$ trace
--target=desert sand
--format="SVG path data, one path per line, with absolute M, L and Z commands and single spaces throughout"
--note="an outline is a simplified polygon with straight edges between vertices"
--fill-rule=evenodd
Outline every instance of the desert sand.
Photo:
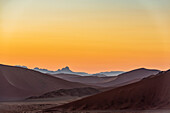
M 144 78 L 149 77 L 149 76 L 158 74 L 160 71 L 158 70 L 148 69 L 142 68 L 138 68 L 140 69 L 131 70 L 133 71 L 126 72 L 122 74 L 118 75 L 116 79 L 111 81 L 106 82 L 101 84 L 97 84 L 98 86 L 109 87 L 116 87 L 126 85 L 131 83 L 135 83 L 135 82 L 139 81 Z
M 5 102 L 0 102 L 0 113 L 42 113 L 43 111 L 43 109 L 51 108 L 52 107 L 67 103 L 81 98 L 82 97 L 64 96 L 62 97 L 52 98 L 40 99 L 36 99 L 21 101 Z
M 170 109 L 170 81 L 170 71 L 165 71 L 167 72 L 161 72 L 155 76 L 151 76 L 140 81 L 139 82 L 124 86 L 111 90 L 92 96 L 73 102 L 57 107 L 51 108 L 51 110 L 63 109 L 70 110 L 118 110 L 127 109 L 140 110 L 159 109 Z
M 21 100 L 31 96 L 37 96 L 46 93 L 50 91 L 54 91 L 60 89 L 81 88 L 82 87 L 90 87 L 88 86 L 80 83 L 67 81 L 50 75 L 41 73 L 33 70 L 24 68 L 12 66 L 0 65 L 0 101 L 10 101 Z

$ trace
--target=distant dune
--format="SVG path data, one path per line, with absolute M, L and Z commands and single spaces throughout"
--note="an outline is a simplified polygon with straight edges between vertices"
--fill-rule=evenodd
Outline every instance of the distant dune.
M 136 82 L 140 80 L 149 76 L 158 74 L 160 71 L 158 70 L 147 69 L 143 68 L 138 68 L 140 69 L 131 70 L 133 71 L 126 72 L 122 74 L 118 75 L 116 79 L 111 81 L 99 84 L 97 84 L 98 86 L 109 87 L 116 87 L 125 85 Z
M 71 81 L 74 82 L 78 82 L 86 84 L 90 84 L 97 85 L 99 83 L 103 83 L 111 81 L 116 79 L 116 76 L 109 77 L 105 77 L 93 76 L 83 76 L 72 74 L 67 74 L 62 73 L 58 74 L 54 74 L 53 76 L 64 79 L 65 80 Z
M 148 109 L 170 109 L 170 71 L 166 71 L 168 72 L 160 72 L 159 74 L 151 76 L 140 81 L 139 82 L 124 86 L 108 91 L 92 96 L 67 104 L 54 108 L 48 109 L 48 111 L 53 110 L 51 111 L 61 108 L 59 109 L 74 110 L 106 110 L 125 109 L 134 109 L 132 110 L 139 109 L 143 109 L 141 110 Z
M 89 86 L 79 83 L 74 82 L 70 82 L 50 75 L 41 73 L 36 71 L 24 68 L 12 66 L 0 65 L 0 101 L 4 101 L 19 100 L 32 96 L 40 95 L 50 91 L 52 91 L 60 89 L 76 88 L 85 87 L 89 87 Z

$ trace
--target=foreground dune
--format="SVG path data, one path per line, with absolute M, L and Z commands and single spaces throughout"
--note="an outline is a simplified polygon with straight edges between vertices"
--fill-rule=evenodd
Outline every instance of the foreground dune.
M 6 101 L 17 100 L 21 100 L 31 96 L 37 96 L 45 93 L 50 91 L 54 91 L 60 89 L 64 89 L 82 87 L 87 87 L 89 86 L 79 83 L 66 81 L 59 78 L 55 77 L 35 71 L 32 70 L 19 67 L 9 66 L 4 65 L 0 65 L 0 101 Z
M 60 109 L 69 110 L 106 110 L 125 109 L 143 109 L 141 110 L 148 109 L 170 109 L 170 81 L 170 71 L 166 71 L 168 72 L 161 72 L 157 75 L 146 78 L 136 83 L 135 83 L 125 86 L 108 91 L 92 96 L 73 102 L 60 106 L 49 109 L 47 109 L 48 111 L 52 110 L 53 111 Z

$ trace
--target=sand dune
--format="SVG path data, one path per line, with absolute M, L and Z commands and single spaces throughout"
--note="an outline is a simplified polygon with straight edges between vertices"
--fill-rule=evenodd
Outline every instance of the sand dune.
M 71 96 L 76 97 L 74 96 L 78 97 L 87 96 L 99 93 L 100 91 L 94 88 L 88 87 L 84 87 L 86 88 L 79 88 L 65 89 L 61 89 L 59 90 L 46 93 L 40 96 L 35 96 L 27 98 L 30 99 L 36 99 L 51 98 L 57 98 L 57 97 L 59 98 L 65 96 Z
M 35 71 L 24 68 L 11 66 L 1 65 L 0 66 L 0 101 L 4 101 L 19 100 L 23 99 L 27 97 L 33 96 L 40 95 L 47 92 L 56 90 L 61 89 L 75 88 L 82 87 L 89 87 L 89 86 L 79 83 L 74 82 L 70 82 L 50 75 L 45 74 Z
M 154 75 L 159 73 L 161 71 L 157 70 L 154 70 L 142 68 L 138 69 L 136 69 L 122 74 L 118 75 L 116 79 L 111 81 L 99 84 L 97 84 L 98 86 L 109 87 L 116 87 L 125 85 L 136 82 L 151 75 Z
M 93 85 L 101 87 L 117 87 L 125 85 L 139 81 L 142 79 L 147 77 L 151 75 L 154 75 L 160 72 L 159 70 L 154 70 L 142 68 L 138 69 L 136 69 L 119 75 L 117 76 L 100 77 L 96 76 L 82 76 L 70 74 L 57 74 L 53 75 L 53 76 L 64 79 L 70 81 L 75 82 L 79 82 L 84 84 Z
M 161 72 L 155 76 L 151 76 L 140 81 L 139 82 L 124 86 L 108 91 L 92 96 L 67 104 L 57 107 L 49 109 L 48 110 L 62 109 L 73 110 L 106 110 L 125 109 L 170 109 L 170 71 L 166 71 L 168 72 Z

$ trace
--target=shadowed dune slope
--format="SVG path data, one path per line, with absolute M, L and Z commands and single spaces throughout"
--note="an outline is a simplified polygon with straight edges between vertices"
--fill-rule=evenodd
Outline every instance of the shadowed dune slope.
M 48 111 L 53 110 L 59 109 L 76 110 L 105 110 L 124 109 L 170 109 L 170 71 L 166 71 L 168 72 L 160 72 L 159 74 L 151 76 L 140 81 L 135 83 L 124 86 L 108 91 L 92 96 L 67 104 L 54 108 L 48 109 Z
M 158 70 L 154 70 L 142 68 L 140 68 L 135 70 L 134 70 L 118 75 L 116 79 L 111 81 L 100 84 L 96 84 L 99 86 L 108 87 L 116 87 L 125 85 L 136 82 L 140 80 L 149 76 L 158 74 L 160 71 Z
M 9 66 L 4 65 L 0 65 L 0 101 L 4 101 L 19 100 L 32 96 L 40 95 L 50 91 L 52 91 L 60 89 L 76 88 L 85 87 L 89 87 L 89 86 L 79 83 L 74 82 L 70 82 L 50 75 L 45 74 L 35 71 L 19 67 Z
M 53 98 L 65 96 L 75 96 L 79 97 L 84 96 L 96 94 L 100 92 L 100 91 L 94 88 L 88 87 L 84 87 L 86 88 L 79 88 L 65 89 L 61 89 L 59 90 L 46 93 L 40 96 L 29 97 L 28 99 L 34 99 L 49 98 Z

